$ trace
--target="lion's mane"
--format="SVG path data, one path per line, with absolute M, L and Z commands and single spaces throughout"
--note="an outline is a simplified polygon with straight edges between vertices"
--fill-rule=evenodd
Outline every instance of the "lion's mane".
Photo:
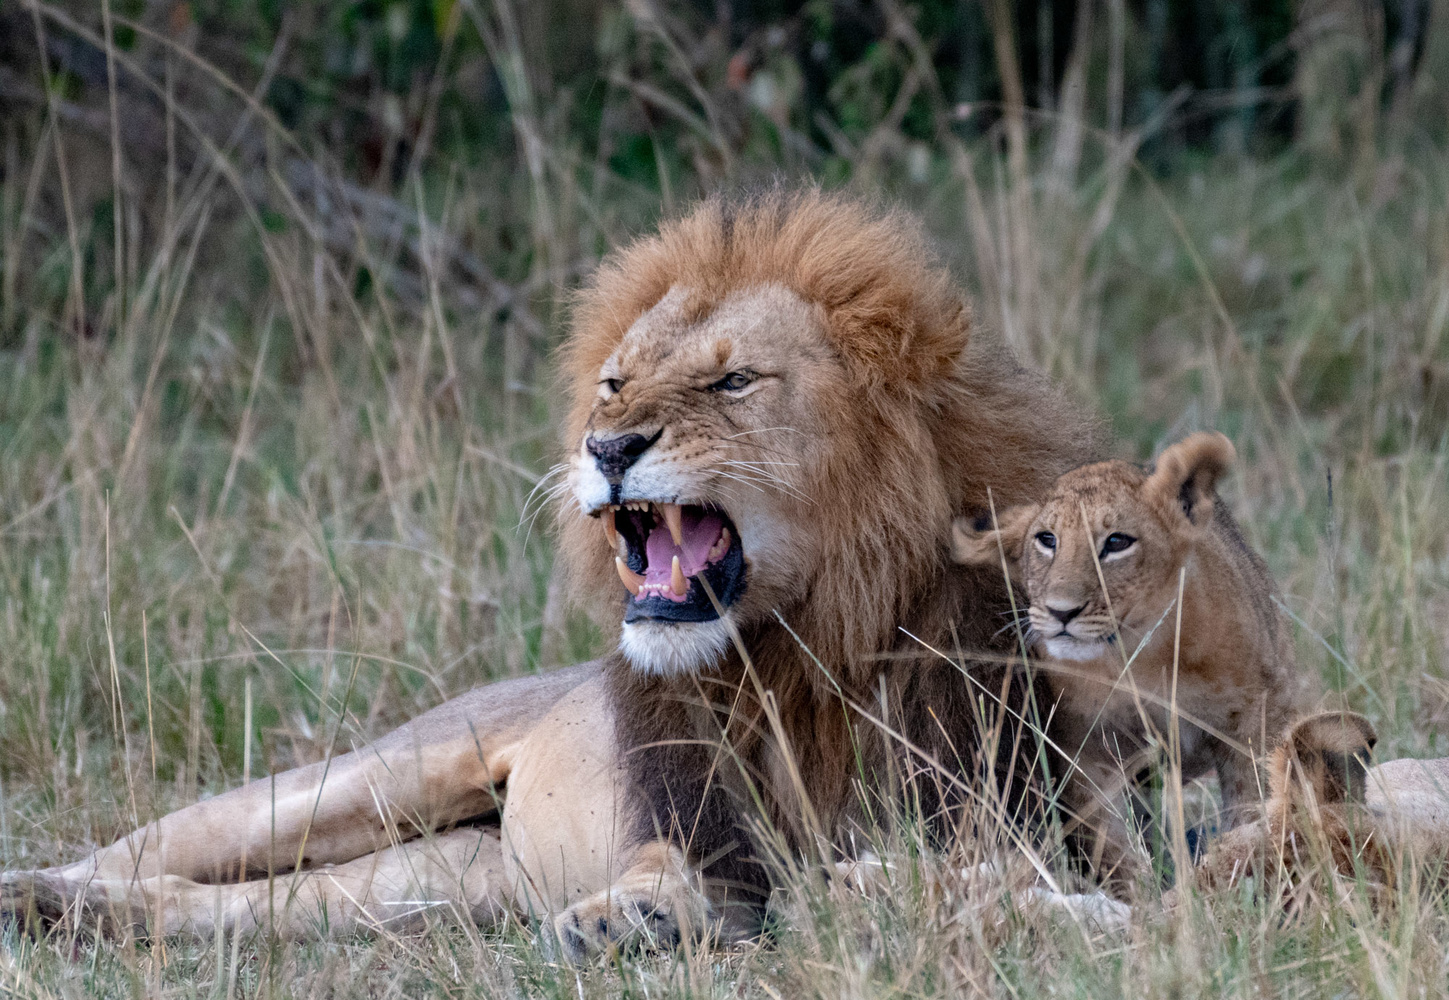
M 1092 426 L 1046 379 L 1021 367 L 1000 344 L 973 338 L 970 307 L 913 216 L 856 199 L 809 190 L 778 190 L 742 199 L 715 198 L 611 255 L 577 297 L 562 372 L 572 403 L 564 431 L 568 448 L 576 449 L 586 426 L 601 367 L 636 319 L 673 289 L 688 290 L 688 314 L 703 319 L 731 293 L 769 283 L 784 285 L 818 310 L 822 328 L 849 374 L 850 395 L 836 404 L 842 420 L 819 480 L 801 486 L 814 499 L 807 520 L 831 544 L 798 601 L 765 620 L 745 623 L 741 637 L 760 683 L 755 687 L 738 655 L 705 676 L 666 679 L 638 676 L 619 658 L 611 674 L 621 745 L 652 809 L 640 810 L 639 834 L 680 821 L 692 832 L 697 857 L 724 850 L 740 834 L 732 797 L 704 788 L 706 773 L 727 784 L 732 769 L 763 785 L 769 818 L 800 843 L 817 820 L 829 835 L 854 814 L 851 782 L 861 745 L 872 768 L 891 757 L 889 742 L 863 734 L 859 719 L 841 704 L 878 705 L 884 691 L 890 718 L 918 748 L 937 751 L 941 761 L 959 760 L 975 751 L 974 690 L 955 666 L 924 653 L 918 639 L 944 650 L 988 648 L 1001 625 L 1005 595 L 1000 575 L 951 567 L 946 547 L 952 516 L 998 506 L 1038 497 L 1057 475 L 1091 455 Z M 579 592 L 618 595 L 610 556 L 596 525 L 567 503 L 559 514 L 562 557 Z M 721 715 L 698 706 L 701 698 L 737 707 L 729 738 L 744 767 L 719 768 L 715 753 L 700 744 L 720 741 Z M 716 863 L 712 875 L 759 882 L 737 864 Z M 755 693 L 771 690 L 779 711 L 769 723 Z M 1000 668 L 981 667 L 982 682 L 999 684 Z

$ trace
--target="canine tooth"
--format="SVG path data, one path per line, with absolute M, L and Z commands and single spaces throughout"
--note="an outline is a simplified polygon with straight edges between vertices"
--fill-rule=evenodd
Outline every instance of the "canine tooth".
M 606 507 L 602 514 L 602 521 L 606 538 L 612 550 L 618 552 L 620 539 L 615 525 L 615 511 L 613 507 Z
M 674 555 L 672 560 L 671 575 L 671 589 L 676 597 L 684 597 L 688 590 L 688 583 L 683 573 L 678 555 Z
M 643 584 L 644 578 L 633 572 L 622 558 L 616 556 L 615 560 L 616 568 L 622 582 L 632 595 L 637 597 Z
M 682 522 L 682 510 L 678 504 L 669 503 L 660 505 L 665 521 L 675 546 L 683 547 Z

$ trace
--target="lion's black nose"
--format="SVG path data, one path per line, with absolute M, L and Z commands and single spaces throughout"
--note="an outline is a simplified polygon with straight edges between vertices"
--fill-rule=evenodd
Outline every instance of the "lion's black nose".
M 1065 626 L 1082 612 L 1086 605 L 1084 604 L 1069 608 L 1054 607 L 1048 602 L 1047 609 L 1052 616 Z
M 651 437 L 636 433 L 603 439 L 591 436 L 586 441 L 586 449 L 594 459 L 601 474 L 612 483 L 616 484 L 641 455 L 662 436 L 662 428 Z

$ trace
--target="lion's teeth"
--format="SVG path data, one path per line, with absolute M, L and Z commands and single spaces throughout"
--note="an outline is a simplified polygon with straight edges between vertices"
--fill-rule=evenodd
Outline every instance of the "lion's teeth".
M 671 589 L 676 597 L 684 597 L 688 590 L 688 583 L 683 573 L 678 554 L 672 558 L 671 577 Z
M 682 521 L 682 510 L 678 504 L 668 503 L 659 505 L 665 521 L 675 546 L 683 547 Z
M 622 558 L 616 556 L 615 561 L 616 567 L 622 582 L 632 595 L 637 597 L 644 582 L 644 578 L 633 572 Z
M 728 552 L 731 544 L 731 536 L 728 527 L 722 527 L 720 535 L 715 544 L 711 547 L 706 556 L 706 561 L 711 562 L 723 557 L 724 554 Z
M 606 538 L 612 551 L 619 552 L 619 540 L 615 522 L 615 511 L 613 507 L 605 507 L 601 517 Z

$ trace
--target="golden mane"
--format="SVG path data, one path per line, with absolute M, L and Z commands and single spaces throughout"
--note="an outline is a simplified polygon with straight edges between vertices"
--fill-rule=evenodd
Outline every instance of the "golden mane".
M 764 284 L 782 285 L 820 310 L 823 330 L 849 374 L 853 390 L 840 438 L 853 445 L 868 434 L 875 448 L 844 447 L 828 462 L 826 481 L 810 483 L 805 492 L 830 499 L 803 512 L 836 542 L 812 584 L 807 608 L 780 609 L 821 661 L 848 668 L 899 642 L 898 626 L 910 624 L 938 597 L 952 515 L 986 509 L 988 487 L 1000 505 L 1039 495 L 1058 473 L 1088 457 L 1092 427 L 1044 378 L 1019 366 L 1001 345 L 975 343 L 967 301 L 914 216 L 855 198 L 809 189 L 776 190 L 742 199 L 715 197 L 612 254 L 578 294 L 560 371 L 572 403 L 565 425 L 566 448 L 577 449 L 595 397 L 598 372 L 633 323 L 673 289 L 686 292 L 689 317 L 704 318 L 732 293 Z M 603 584 L 614 574 L 597 532 L 567 502 L 559 513 L 565 557 L 578 591 L 616 592 Z
M 589 382 L 635 320 L 676 286 L 689 291 L 687 311 L 693 321 L 710 314 L 729 293 L 760 284 L 781 284 L 823 309 L 827 333 L 861 384 L 930 385 L 948 375 L 969 342 L 970 311 L 948 272 L 940 267 L 916 220 L 905 213 L 879 210 L 868 203 L 809 189 L 797 192 L 775 191 L 746 200 L 710 199 L 685 216 L 662 225 L 657 234 L 642 238 L 605 260 L 578 298 L 565 365 L 571 379 Z

